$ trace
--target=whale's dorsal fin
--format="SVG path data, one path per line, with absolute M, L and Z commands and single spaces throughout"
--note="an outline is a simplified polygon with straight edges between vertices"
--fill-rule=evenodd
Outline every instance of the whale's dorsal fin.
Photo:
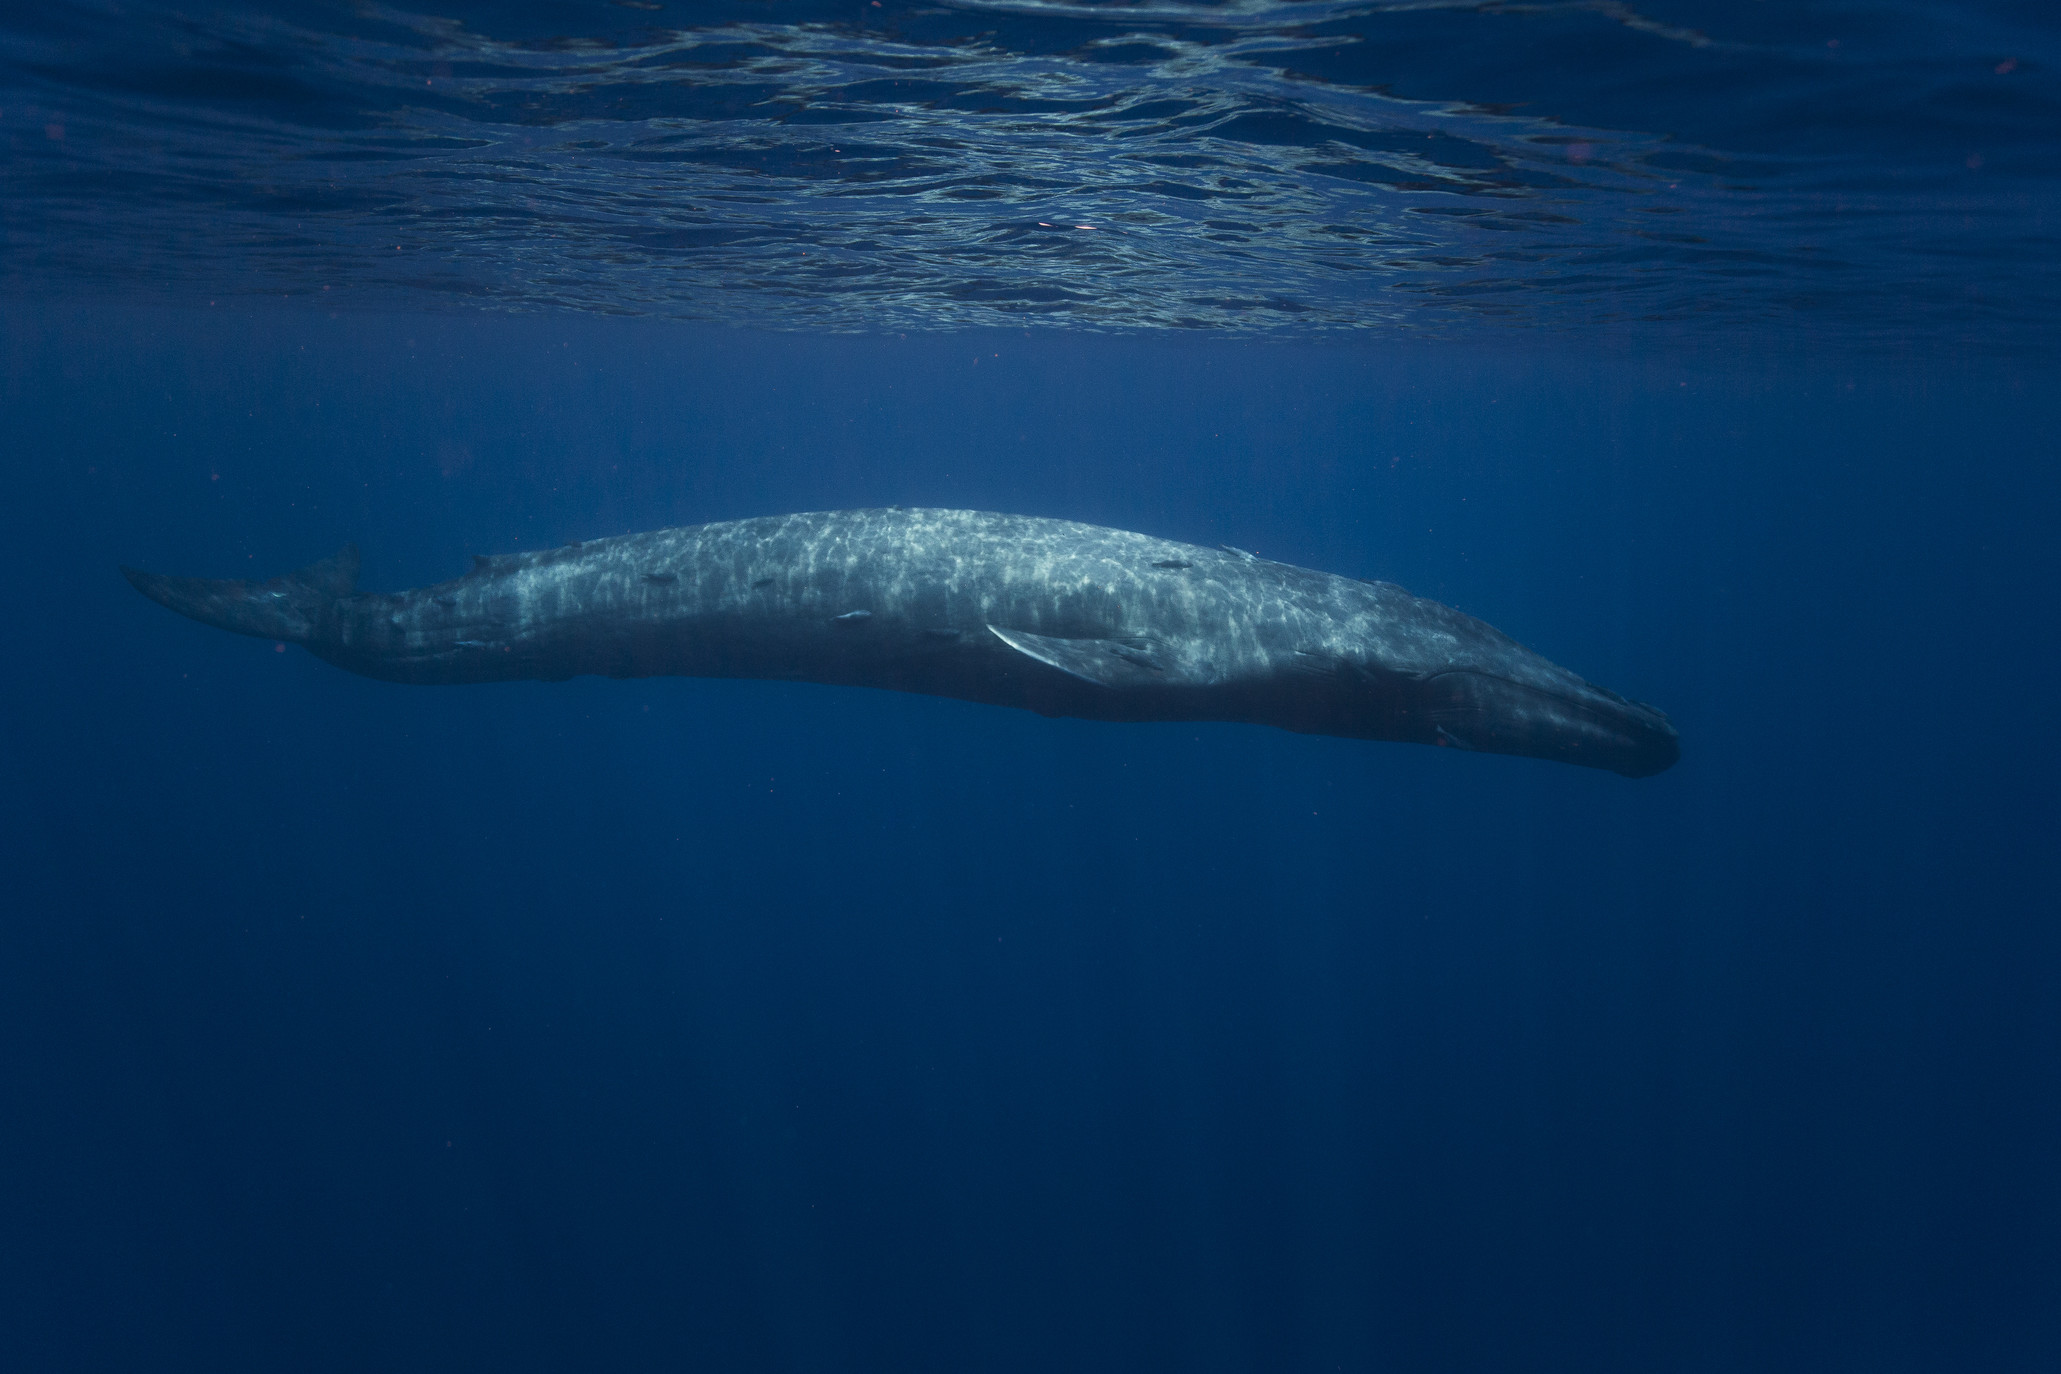
M 1144 638 L 1109 639 L 1059 638 L 1002 629 L 991 624 L 987 628 L 1008 647 L 1036 661 L 1094 685 L 1114 688 L 1166 684 L 1171 676 L 1158 646 Z
M 355 590 L 361 560 L 359 548 L 354 544 L 346 544 L 334 555 L 312 563 L 286 576 L 279 581 L 293 581 L 330 596 L 339 598 L 351 595 Z
M 521 553 L 510 554 L 484 555 L 475 553 L 470 555 L 471 567 L 463 576 L 470 577 L 513 570 L 521 567 L 529 556 Z

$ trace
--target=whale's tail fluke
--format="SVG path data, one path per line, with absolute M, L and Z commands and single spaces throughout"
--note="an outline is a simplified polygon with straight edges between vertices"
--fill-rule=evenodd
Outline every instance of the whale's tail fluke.
M 168 577 L 123 566 L 120 572 L 144 595 L 171 609 L 209 625 L 253 636 L 305 644 L 318 636 L 338 600 L 353 593 L 361 559 L 356 545 L 346 545 L 336 554 L 288 574 L 261 582 Z

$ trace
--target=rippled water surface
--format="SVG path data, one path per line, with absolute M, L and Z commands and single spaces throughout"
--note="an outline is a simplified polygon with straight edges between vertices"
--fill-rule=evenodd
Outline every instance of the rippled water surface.
M 11 290 L 320 297 L 329 305 L 447 299 L 842 331 L 1057 323 L 1119 329 L 1455 330 L 1482 321 L 1554 327 L 1655 320 L 1700 330 L 1786 322 L 1850 343 L 1927 338 L 2009 349 L 2046 346 L 2055 308 L 2056 29 L 2038 6 L 1901 4 L 1303 3 L 667 3 L 618 4 L 17 8 L 0 33 L 6 283 Z

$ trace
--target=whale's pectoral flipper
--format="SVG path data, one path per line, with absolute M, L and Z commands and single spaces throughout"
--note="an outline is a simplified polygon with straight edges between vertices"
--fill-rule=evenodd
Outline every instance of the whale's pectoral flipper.
M 990 624 L 987 628 L 1008 647 L 1032 659 L 1094 685 L 1117 688 L 1145 685 L 1166 685 L 1172 677 L 1157 646 L 1145 638 L 1114 639 L 1058 638 L 1005 630 Z
M 209 625 L 252 636 L 304 643 L 314 637 L 325 615 L 355 588 L 361 555 L 355 545 L 346 545 L 336 554 L 288 574 L 261 582 L 168 577 L 123 566 L 120 571 L 140 592 L 167 607 Z

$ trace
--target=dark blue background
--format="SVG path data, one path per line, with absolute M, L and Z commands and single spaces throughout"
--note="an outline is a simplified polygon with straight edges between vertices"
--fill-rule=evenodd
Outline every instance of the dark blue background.
M 782 338 L 631 322 L 48 310 L 6 318 L 0 792 L 0 1316 L 10 1367 L 41 1370 L 2031 1370 L 2061 1362 L 2061 936 L 2056 927 L 2055 387 L 2049 365 L 1838 362 L 1798 352 L 1672 358 L 1589 345 L 1336 347 L 1012 334 L 901 339 Z M 451 576 L 465 556 L 699 520 L 893 501 L 1076 517 L 1402 583 L 1470 610 L 1595 680 L 1670 709 L 1685 738 L 1681 766 L 1645 783 L 1541 763 L 1224 727 L 1106 726 L 856 690 L 672 680 L 418 690 L 371 682 L 164 614 L 121 583 L 118 561 L 174 573 L 269 576 L 359 539 L 371 589 Z

